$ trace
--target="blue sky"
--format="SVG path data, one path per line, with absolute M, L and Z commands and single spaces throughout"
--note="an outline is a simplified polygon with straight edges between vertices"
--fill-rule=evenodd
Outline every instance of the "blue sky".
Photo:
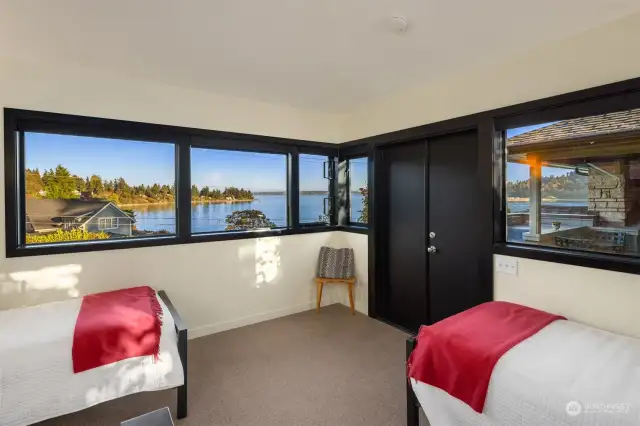
M 174 162 L 175 150 L 173 144 L 36 133 L 26 133 L 25 138 L 25 157 L 26 167 L 32 169 L 39 168 L 42 173 L 46 169 L 54 169 L 59 163 L 68 168 L 71 173 L 83 177 L 96 174 L 107 180 L 123 177 L 130 185 L 151 184 L 155 183 L 171 185 L 175 180 Z M 242 187 L 255 191 L 284 190 L 286 186 L 286 159 L 284 155 L 193 148 L 192 153 L 192 183 L 201 188 L 205 186 L 222 189 L 228 186 Z M 300 154 L 300 190 L 326 190 L 329 182 L 323 178 L 323 163 L 327 157 Z
M 508 163 L 506 169 L 508 181 L 520 181 L 529 179 L 529 168 L 527 165 L 515 163 Z M 509 138 L 555 123 L 556 122 L 550 122 L 541 124 L 527 126 L 511 129 L 506 130 L 506 137 Z M 553 176 L 557 176 L 567 174 L 570 170 L 561 168 L 543 167 L 542 170 L 542 174 L 544 177 Z

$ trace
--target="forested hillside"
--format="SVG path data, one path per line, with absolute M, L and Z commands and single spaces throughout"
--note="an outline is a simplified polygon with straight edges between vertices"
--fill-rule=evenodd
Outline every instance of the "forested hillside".
M 560 199 L 588 199 L 588 187 L 587 176 L 578 175 L 573 170 L 564 175 L 558 176 L 542 177 L 542 197 L 554 197 Z M 507 197 L 525 198 L 529 197 L 529 180 L 521 181 L 507 181 Z
M 51 169 L 42 172 L 38 169 L 26 169 L 25 175 L 27 196 L 38 198 L 63 199 L 78 199 L 83 195 L 95 199 L 108 200 L 120 205 L 131 204 L 173 203 L 175 199 L 175 186 L 155 183 L 148 185 L 129 185 L 123 177 L 107 181 L 96 174 L 84 178 L 73 174 L 64 166 L 58 165 L 55 170 Z M 223 189 L 210 189 L 207 185 L 200 190 L 193 184 L 192 189 L 192 200 L 204 202 L 229 201 L 246 201 L 255 199 L 253 194 L 248 190 L 231 187 Z

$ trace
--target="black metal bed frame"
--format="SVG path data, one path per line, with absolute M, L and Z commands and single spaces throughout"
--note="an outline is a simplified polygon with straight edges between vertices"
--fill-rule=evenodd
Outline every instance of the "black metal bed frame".
M 184 419 L 187 415 L 187 347 L 188 331 L 181 317 L 175 308 L 165 291 L 162 290 L 157 293 L 166 306 L 173 319 L 178 340 L 177 344 L 179 356 L 180 358 L 183 370 L 184 381 L 183 385 L 177 387 L 177 408 L 176 415 L 177 419 Z
M 419 414 L 420 404 L 416 397 L 414 393 L 410 382 L 407 377 L 406 386 L 406 392 L 407 414 L 407 426 L 419 426 Z M 415 336 L 409 336 L 406 341 L 406 360 L 408 361 L 410 355 L 416 345 L 416 340 Z

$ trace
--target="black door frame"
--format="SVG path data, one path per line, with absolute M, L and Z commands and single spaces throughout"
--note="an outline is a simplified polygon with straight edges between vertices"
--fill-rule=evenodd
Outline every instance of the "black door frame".
M 477 133 L 477 185 L 475 189 L 479 195 L 476 217 L 479 224 L 494 224 L 494 215 L 495 189 L 500 187 L 500 175 L 493 172 L 498 162 L 496 156 L 500 154 L 494 150 L 493 144 L 482 143 L 488 139 L 493 142 L 495 132 L 492 117 L 488 114 L 478 114 L 473 116 L 464 117 L 397 132 L 397 139 L 389 138 L 391 134 L 376 136 L 371 142 L 373 154 L 370 158 L 370 166 L 369 182 L 373 182 L 373 191 L 381 201 L 388 200 L 388 189 L 385 185 L 382 167 L 375 167 L 375 164 L 381 164 L 384 148 L 391 145 L 424 141 L 425 145 L 427 164 L 429 155 L 428 140 L 436 137 L 471 131 Z M 387 255 L 387 248 L 383 240 L 386 217 L 384 215 L 385 209 L 381 202 L 373 203 L 373 207 L 370 211 L 369 226 L 370 227 L 368 260 L 369 264 L 369 303 L 368 312 L 370 317 L 380 319 L 381 302 L 377 296 L 377 291 L 384 282 L 384 260 Z M 477 232 L 481 247 L 478 263 L 478 276 L 481 281 L 481 289 L 476 300 L 478 304 L 493 300 L 493 258 L 494 226 L 479 226 Z M 425 218 L 425 230 L 429 229 L 428 214 Z M 425 173 L 426 187 L 428 189 L 428 173 Z M 424 262 L 428 273 L 428 257 Z M 428 199 L 425 206 L 428 212 Z
M 629 273 L 640 274 L 640 260 L 631 260 L 596 254 L 516 246 L 505 243 L 504 187 L 502 183 L 504 162 L 501 141 L 496 131 L 505 127 L 530 124 L 537 122 L 595 114 L 609 111 L 636 108 L 640 105 L 640 77 L 496 109 L 365 138 L 341 144 L 340 150 L 365 149 L 369 151 L 369 182 L 370 204 L 368 250 L 368 293 L 369 297 L 368 312 L 370 317 L 377 318 L 376 294 L 378 254 L 376 250 L 379 228 L 376 219 L 377 204 L 375 200 L 376 192 L 380 190 L 380 173 L 376 166 L 381 146 L 426 139 L 436 136 L 475 129 L 478 133 L 478 162 L 476 191 L 480 195 L 477 215 L 478 231 L 483 247 L 479 267 L 479 276 L 483 283 L 478 303 L 493 299 L 493 254 L 502 254 L 553 262 Z

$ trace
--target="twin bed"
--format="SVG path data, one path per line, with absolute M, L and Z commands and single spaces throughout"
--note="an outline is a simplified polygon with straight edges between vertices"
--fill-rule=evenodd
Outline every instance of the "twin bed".
M 76 320 L 81 307 L 82 299 L 77 299 L 0 312 L 0 426 L 22 426 L 82 410 L 100 403 L 140 392 L 177 388 L 177 404 L 176 417 L 182 418 L 187 416 L 187 329 L 165 292 L 159 291 L 156 296 L 162 310 L 162 324 L 158 360 L 154 361 L 153 357 L 133 357 L 74 374 L 71 356 Z
M 525 426 L 574 425 L 623 426 L 640 425 L 640 340 L 618 335 L 566 320 L 554 321 L 513 347 L 501 356 L 492 370 L 483 408 L 478 412 L 469 405 L 438 387 L 410 378 L 407 383 L 407 426 L 418 426 L 420 407 L 432 426 Z M 473 345 L 463 342 L 459 347 L 481 362 L 484 354 L 475 352 Z M 407 340 L 407 360 L 417 345 L 416 338 L 412 337 Z M 462 377 L 454 377 L 458 382 Z

